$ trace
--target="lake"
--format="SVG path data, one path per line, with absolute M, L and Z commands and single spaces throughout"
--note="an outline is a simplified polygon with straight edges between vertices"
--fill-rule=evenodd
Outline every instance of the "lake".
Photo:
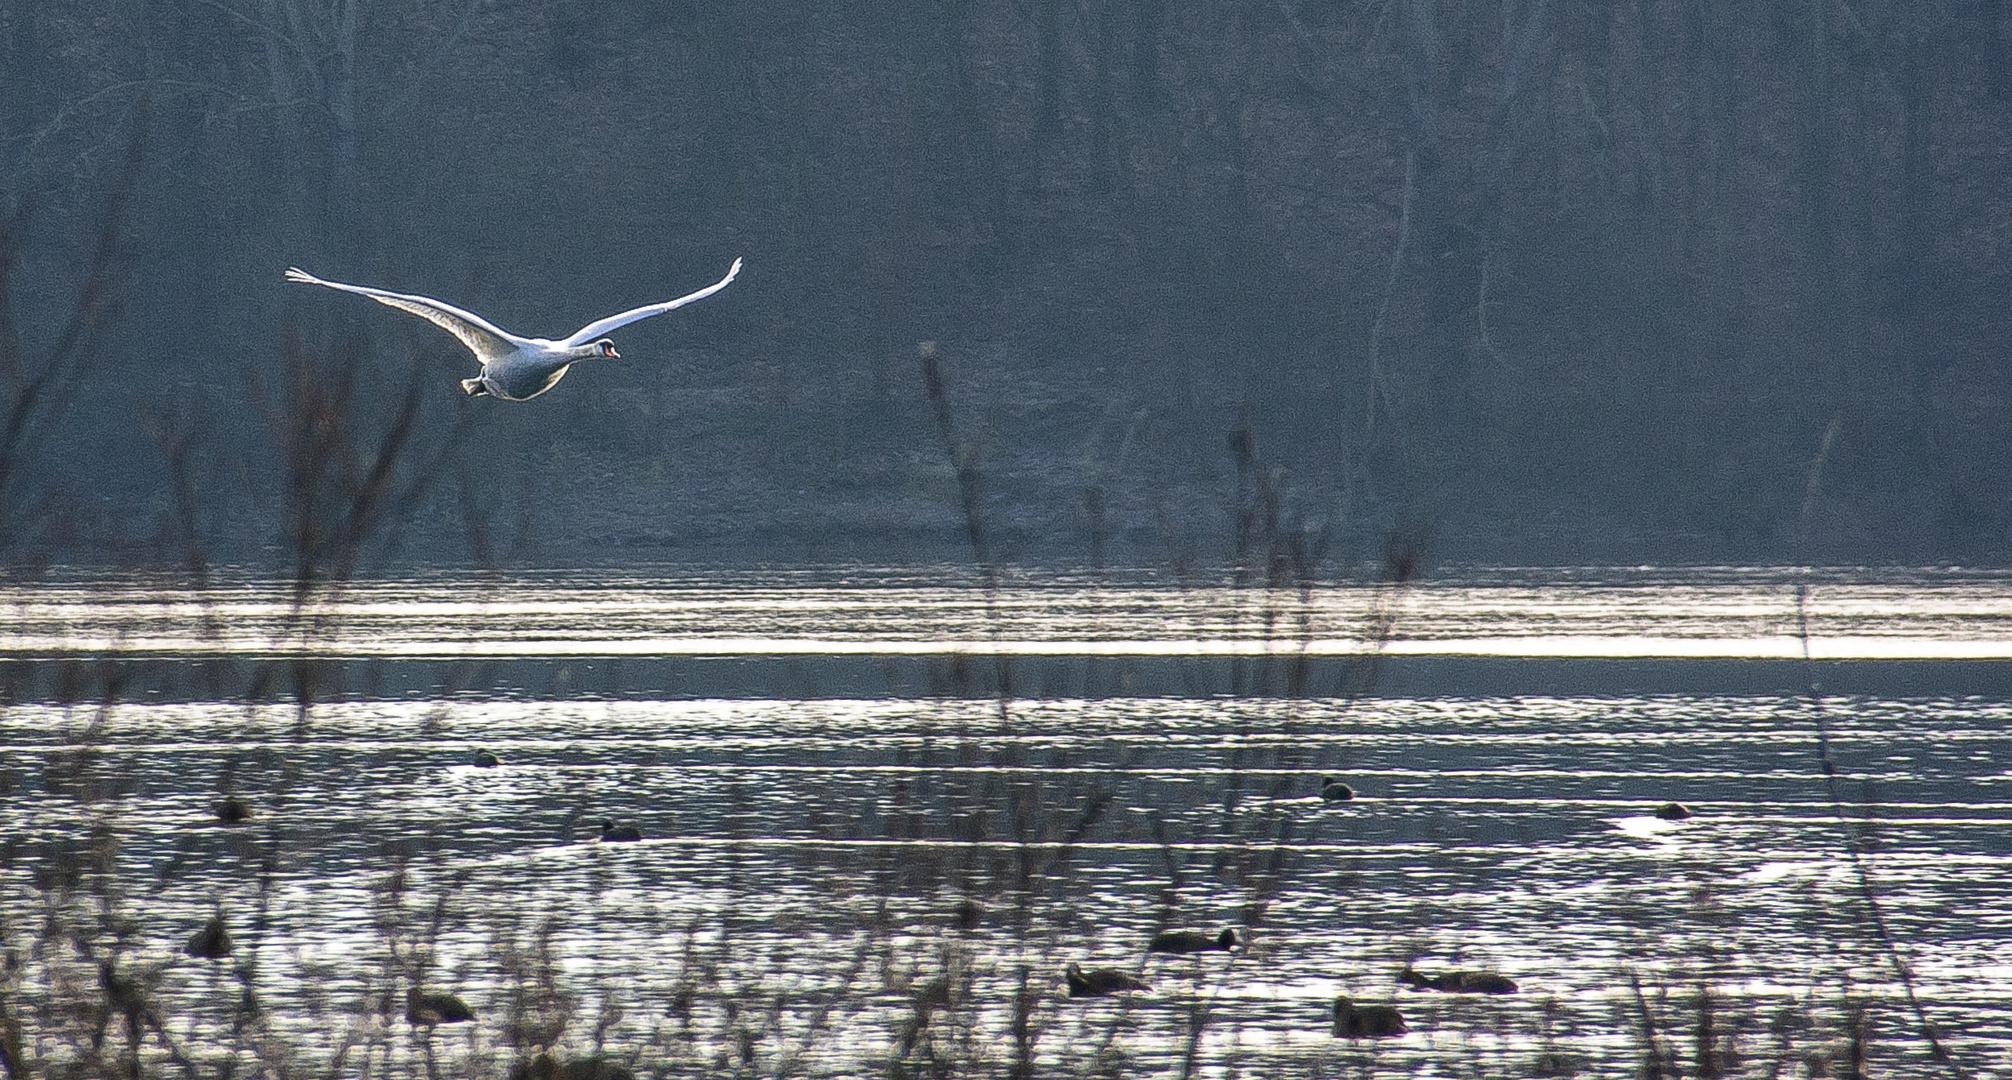
M 1226 580 L 1013 572 L 989 590 L 966 570 L 671 571 L 370 582 L 296 604 L 283 587 L 248 577 L 205 584 L 87 575 L 0 590 L 0 661 L 17 702 L 3 711 L 6 946 L 27 958 L 8 984 L 42 1061 L 74 1058 L 88 1040 L 61 1002 L 98 976 L 47 928 L 59 921 L 142 983 L 164 1023 L 142 1056 L 219 1067 L 499 1076 L 532 1044 L 653 1074 L 1633 1075 L 1652 1054 L 1680 1075 L 1844 1072 L 1856 1010 L 1877 1073 L 1936 1074 L 1897 968 L 1967 1075 L 2002 1067 L 2012 1044 L 2012 577 L 1964 570 L 1474 569 L 1403 587 L 1366 583 L 1271 591 Z M 1406 967 L 1499 971 L 1521 992 L 1482 997 L 1409 991 L 1395 977 Z M 1409 1034 L 1354 1042 L 1329 1032 L 1336 995 L 1399 1006 Z M 405 987 L 454 989 L 479 1020 L 431 1033 L 403 1021 Z M 1143 945 L 1160 928 L 1243 929 L 1240 951 L 1148 958 Z M 1128 971 L 1150 991 L 1071 1001 L 1061 975 L 1069 962 Z M 239 946 L 224 964 L 181 957 L 181 943 L 220 910 Z M 211 810 L 226 787 L 251 805 L 252 821 L 224 827 Z M 639 827 L 640 843 L 601 842 L 602 819 Z M 1324 801 L 1322 778 L 1345 778 L 1356 799 Z M 1670 800 L 1694 812 L 1679 822 L 1653 816 Z

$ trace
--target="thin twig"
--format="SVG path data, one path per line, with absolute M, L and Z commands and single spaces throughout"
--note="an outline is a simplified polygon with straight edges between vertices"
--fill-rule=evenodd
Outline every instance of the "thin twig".
M 1388 395 L 1384 388 L 1380 360 L 1380 341 L 1392 302 L 1408 244 L 1415 187 L 1415 152 L 1407 151 L 1405 159 L 1405 175 L 1401 198 L 1399 232 L 1390 263 L 1383 295 L 1370 332 L 1369 351 L 1369 370 L 1364 429 L 1365 447 L 1374 437 L 1377 400 L 1381 395 L 1387 410 L 1391 408 Z
M 1809 678 L 1808 698 L 1817 736 L 1817 746 L 1833 813 L 1838 820 L 1863 902 L 1922 1035 L 1930 1047 L 1931 1056 L 1958 1080 L 1964 1080 L 1966 1075 L 1940 1038 L 1918 997 L 1911 971 L 1890 929 L 1871 878 L 1858 833 L 1845 814 L 1837 767 L 1831 751 L 1826 710 L 1813 659 L 1808 615 L 1809 585 L 1807 580 L 1798 583 L 1796 594 L 1796 619 L 1803 663 Z M 1809 526 L 1820 493 L 1821 471 L 1841 428 L 1840 418 L 1833 418 L 1828 424 L 1810 468 L 1800 530 L 1807 560 Z

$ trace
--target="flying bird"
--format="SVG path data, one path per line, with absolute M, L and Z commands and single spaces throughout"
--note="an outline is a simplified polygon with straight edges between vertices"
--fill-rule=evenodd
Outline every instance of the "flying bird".
M 289 281 L 319 285 L 364 296 L 391 307 L 420 316 L 452 334 L 471 350 L 482 366 L 479 376 L 461 381 L 462 389 L 471 396 L 492 396 L 511 401 L 525 401 L 549 391 L 576 361 L 598 358 L 620 358 L 607 334 L 632 322 L 658 315 L 713 295 L 733 282 L 743 263 L 737 257 L 723 280 L 679 298 L 630 310 L 592 322 L 563 340 L 519 337 L 501 329 L 477 315 L 435 299 L 325 280 L 290 266 L 284 275 Z

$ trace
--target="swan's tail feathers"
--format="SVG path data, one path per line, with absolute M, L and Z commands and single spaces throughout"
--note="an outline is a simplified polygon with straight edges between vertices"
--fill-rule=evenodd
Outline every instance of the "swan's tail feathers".
M 487 392 L 480 378 L 461 379 L 461 385 L 468 396 L 485 396 Z
M 285 272 L 285 279 L 292 282 L 322 284 L 321 280 L 295 267 L 289 267 Z

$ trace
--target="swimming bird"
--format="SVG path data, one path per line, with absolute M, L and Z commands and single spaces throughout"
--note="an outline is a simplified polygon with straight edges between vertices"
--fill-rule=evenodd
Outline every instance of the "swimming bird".
M 511 401 L 525 401 L 549 391 L 576 361 L 598 358 L 620 358 L 611 340 L 603 336 L 632 322 L 658 315 L 708 297 L 732 283 L 743 263 L 737 258 L 723 279 L 712 285 L 673 300 L 640 307 L 593 322 L 563 340 L 519 337 L 501 329 L 478 315 L 431 298 L 324 280 L 290 266 L 284 275 L 288 281 L 320 285 L 365 296 L 391 307 L 420 316 L 452 334 L 470 349 L 482 366 L 478 377 L 461 380 L 462 389 L 471 396 L 492 396 Z
M 473 766 L 481 768 L 495 767 L 501 765 L 501 759 L 491 751 L 485 749 L 477 751 L 472 760 Z
M 414 988 L 408 990 L 406 1020 L 414 1026 L 431 1026 L 444 1023 L 454 1023 L 472 1021 L 475 1015 L 468 1005 L 454 994 L 441 992 L 426 992 Z
M 508 1074 L 509 1080 L 632 1080 L 633 1074 L 629 1069 L 611 1058 L 599 1055 L 569 1059 L 562 1062 L 556 1059 L 548 1052 L 542 1052 L 529 1060 L 513 1065 Z
M 1667 802 L 1654 811 L 1654 816 L 1660 819 L 1668 821 L 1679 821 L 1687 819 L 1692 816 L 1692 812 L 1689 808 L 1678 802 Z
M 1077 963 L 1071 962 L 1065 973 L 1070 998 L 1087 997 L 1100 997 L 1135 990 L 1141 991 L 1150 989 L 1148 985 L 1119 970 L 1111 968 L 1101 968 L 1084 972 Z
M 1452 971 L 1429 977 L 1407 967 L 1398 973 L 1398 980 L 1407 983 L 1415 990 L 1430 990 L 1448 993 L 1508 994 L 1517 993 L 1517 985 L 1505 976 L 1490 972 Z
M 615 842 L 638 841 L 642 840 L 642 835 L 638 827 L 627 824 L 618 826 L 611 820 L 603 819 L 600 837 L 603 842 Z
M 242 824 L 253 817 L 252 809 L 247 803 L 233 795 L 227 796 L 212 807 L 218 821 L 228 825 Z
M 1408 1030 L 1397 1008 L 1389 1005 L 1357 1005 L 1344 995 L 1335 1001 L 1333 1031 L 1335 1035 L 1349 1038 L 1380 1037 L 1405 1034 Z
M 1323 783 L 1321 794 L 1323 800 L 1336 802 L 1353 800 L 1354 792 L 1350 785 L 1340 780 L 1328 777 Z
M 220 912 L 188 940 L 184 951 L 188 956 L 203 959 L 220 959 L 230 956 L 234 947 L 223 918 Z
M 1537 1054 L 1531 1065 L 1529 1075 L 1539 1078 L 1568 1078 L 1586 1070 L 1588 1064 L 1584 1058 L 1578 1055 L 1548 1050 Z
M 1236 930 L 1226 927 L 1217 935 L 1211 936 L 1206 931 L 1188 930 L 1171 930 L 1163 932 L 1154 937 L 1148 947 L 1148 952 L 1180 954 L 1189 954 L 1210 951 L 1231 951 L 1240 943 Z

